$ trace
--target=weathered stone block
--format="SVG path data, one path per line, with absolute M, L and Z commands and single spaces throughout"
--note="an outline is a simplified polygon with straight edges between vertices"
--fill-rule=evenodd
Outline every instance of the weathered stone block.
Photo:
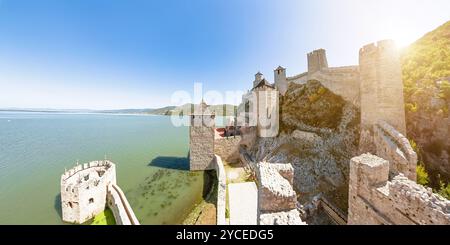
M 296 208 L 296 194 L 292 187 L 293 169 L 290 164 L 277 164 L 272 167 L 272 163 L 260 162 L 257 167 L 258 192 L 259 206 L 260 211 L 284 211 Z M 288 178 L 287 180 L 284 176 Z

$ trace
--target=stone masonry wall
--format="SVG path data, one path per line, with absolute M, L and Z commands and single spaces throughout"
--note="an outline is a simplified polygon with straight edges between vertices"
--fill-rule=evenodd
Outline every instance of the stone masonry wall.
M 214 140 L 215 134 L 214 129 L 214 125 L 210 125 L 202 123 L 203 119 L 199 124 L 193 124 L 195 119 L 191 119 L 190 134 L 190 150 L 189 154 L 190 158 L 190 170 L 213 170 L 214 168 L 213 164 L 214 156 Z M 202 118 L 207 117 L 211 117 L 211 115 L 194 115 L 191 117 L 198 117 Z
M 445 199 L 422 186 L 412 181 L 400 174 L 394 177 L 392 181 L 389 181 L 389 165 L 388 161 L 376 156 L 369 154 L 364 154 L 360 156 L 352 158 L 350 162 L 349 201 L 348 224 L 405 224 L 409 225 L 418 224 L 450 224 L 450 201 Z
M 229 163 L 233 163 L 239 160 L 239 144 L 241 140 L 241 136 L 232 136 L 228 137 L 219 137 L 214 140 L 214 153 L 219 156 L 224 160 Z

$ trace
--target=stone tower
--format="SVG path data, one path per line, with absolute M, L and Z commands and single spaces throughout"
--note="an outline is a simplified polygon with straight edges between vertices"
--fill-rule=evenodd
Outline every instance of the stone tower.
M 103 211 L 105 210 L 108 188 L 112 184 L 116 184 L 116 174 L 115 165 L 111 162 L 107 160 L 102 161 L 94 161 L 89 163 L 81 164 L 65 172 L 61 177 L 61 198 L 62 218 L 65 222 L 81 224 L 87 221 Z
M 256 87 L 259 83 L 260 82 L 264 79 L 263 74 L 260 72 L 259 72 L 255 74 L 255 79 L 253 83 L 253 87 Z
M 276 88 L 277 88 L 281 95 L 284 95 L 286 92 L 288 88 L 288 85 L 286 77 L 286 69 L 280 66 L 278 68 L 274 70 L 274 79 Z
M 317 49 L 319 50 L 315 50 L 307 55 L 308 67 L 308 73 L 311 74 L 315 73 L 315 72 L 319 71 L 323 68 L 328 68 L 328 64 L 326 56 L 326 51 L 323 49 Z
M 392 126 L 406 137 L 406 129 L 402 81 L 399 54 L 394 42 L 391 40 L 384 40 L 377 43 L 367 45 L 360 49 L 359 55 L 360 75 L 361 117 L 361 127 L 360 152 L 374 152 L 373 139 L 373 127 L 379 120 L 383 120 Z
M 207 110 L 203 110 L 200 112 L 196 112 L 190 115 L 190 148 L 189 152 L 190 164 L 190 170 L 207 170 L 214 169 L 213 163 L 214 157 L 214 153 L 215 121 L 215 115 Z M 204 103 L 202 101 L 202 106 Z M 204 106 L 201 107 L 204 109 Z

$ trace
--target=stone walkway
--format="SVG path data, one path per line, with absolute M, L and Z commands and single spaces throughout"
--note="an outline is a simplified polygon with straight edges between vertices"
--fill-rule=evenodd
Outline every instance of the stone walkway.
M 248 182 L 244 183 L 237 183 L 229 184 L 228 187 L 229 201 L 230 225 L 257 225 L 257 219 L 258 215 L 257 212 L 258 208 L 257 195 L 257 185 L 253 182 Z

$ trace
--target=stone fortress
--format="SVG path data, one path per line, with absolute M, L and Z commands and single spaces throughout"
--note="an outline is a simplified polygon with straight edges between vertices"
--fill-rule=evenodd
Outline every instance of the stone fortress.
M 303 84 L 311 80 L 317 80 L 325 87 L 360 109 L 360 130 L 359 155 L 349 161 L 348 211 L 343 213 L 324 197 L 318 197 L 316 203 L 321 206 L 336 224 L 450 224 L 450 202 L 426 188 L 416 183 L 417 156 L 406 137 L 406 131 L 403 95 L 403 86 L 398 52 L 393 41 L 387 40 L 361 47 L 359 54 L 359 66 L 329 67 L 325 50 L 319 49 L 307 54 L 308 72 L 290 77 L 286 77 L 286 69 L 281 66 L 274 70 L 274 84 L 267 81 L 260 72 L 256 73 L 252 89 L 244 96 L 238 111 L 247 115 L 255 102 L 249 100 L 256 95 L 257 103 L 263 103 L 252 113 L 257 113 L 256 125 L 241 127 L 239 136 L 231 141 L 226 138 L 217 137 L 215 126 L 202 124 L 191 125 L 190 135 L 191 141 L 190 162 L 192 170 L 217 169 L 219 182 L 219 202 L 222 206 L 217 208 L 218 224 L 223 224 L 226 202 L 225 196 L 228 188 L 230 212 L 229 224 L 305 224 L 301 218 L 302 209 L 297 201 L 297 196 L 292 186 L 294 169 L 290 163 L 269 162 L 254 162 L 246 151 L 248 146 L 264 135 L 264 129 L 259 122 L 261 111 L 270 116 L 278 112 L 278 98 L 274 98 L 273 92 L 282 99 L 291 83 Z M 242 206 L 233 209 L 231 197 L 237 196 L 230 192 L 238 189 L 226 184 L 226 178 L 223 169 L 221 157 L 229 158 L 237 154 L 239 158 L 255 175 L 254 189 L 248 188 L 248 192 L 241 194 Z M 233 220 L 233 213 L 239 214 L 239 209 L 248 210 L 252 207 L 257 210 L 245 220 Z M 212 117 L 206 114 L 198 118 Z M 248 197 L 256 200 L 248 202 Z
M 61 195 L 62 217 L 63 221 L 70 223 L 82 224 L 88 221 L 103 211 L 107 207 L 111 209 L 117 224 L 122 225 L 139 225 L 139 222 L 134 213 L 125 195 L 116 182 L 116 169 L 114 163 L 106 159 L 101 161 L 94 161 L 82 164 L 78 164 L 73 168 L 65 172 L 61 177 Z

